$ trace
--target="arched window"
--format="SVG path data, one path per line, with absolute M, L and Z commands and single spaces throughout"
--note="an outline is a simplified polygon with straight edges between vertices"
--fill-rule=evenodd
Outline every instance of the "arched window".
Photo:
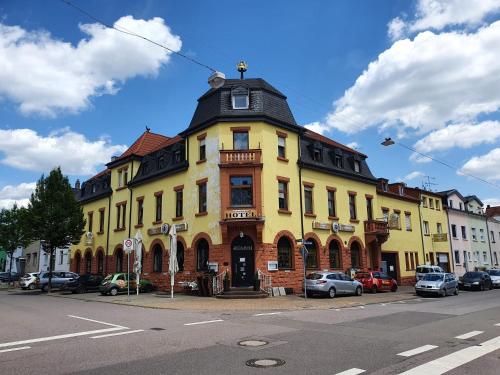
M 163 248 L 158 244 L 154 246 L 153 251 L 153 272 L 162 272 Z
M 80 274 L 81 262 L 81 256 L 80 252 L 78 252 L 75 257 L 75 273 Z
M 287 237 L 284 236 L 279 239 L 277 244 L 278 252 L 278 269 L 290 269 L 294 266 L 292 262 L 293 256 L 292 245 Z
M 178 241 L 177 242 L 177 259 L 179 271 L 183 271 L 184 269 L 184 247 L 182 242 Z
M 359 242 L 353 242 L 351 246 L 351 267 L 354 268 L 360 268 L 361 264 L 360 260 L 361 252 L 360 245 L 357 243 Z
M 209 250 L 209 246 L 208 242 L 204 239 L 200 239 L 197 244 L 197 270 L 200 271 L 204 271 L 208 270 Z
M 116 251 L 115 260 L 115 271 L 116 273 L 120 273 L 123 272 L 123 252 L 121 248 L 120 248 Z
M 340 247 L 338 241 L 334 240 L 331 240 L 329 246 L 329 254 L 330 268 L 335 269 L 341 268 L 341 252 Z
M 92 271 L 92 254 L 89 250 L 85 255 L 85 270 L 86 274 L 90 274 Z
M 102 275 L 104 272 L 104 258 L 102 250 L 97 253 L 97 273 Z
M 306 245 L 307 251 L 308 249 L 307 264 L 306 262 L 307 268 L 319 268 L 318 250 L 318 246 L 315 240 L 311 238 L 307 239 L 306 241 L 312 244 Z

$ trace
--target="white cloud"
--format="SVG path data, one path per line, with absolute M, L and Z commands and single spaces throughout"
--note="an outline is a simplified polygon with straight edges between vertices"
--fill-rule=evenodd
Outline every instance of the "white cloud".
M 62 111 L 75 112 L 83 110 L 89 106 L 91 98 L 105 94 L 115 94 L 119 89 L 119 84 L 137 76 L 155 76 L 162 66 L 169 61 L 171 53 L 141 39 L 102 27 L 98 24 L 84 24 L 79 26 L 81 31 L 86 34 L 87 38 L 80 40 L 76 46 L 52 37 L 47 31 L 28 31 L 18 26 L 10 26 L 0 23 L 0 97 L 7 98 L 18 105 L 22 114 L 39 114 L 52 117 Z M 124 16 L 115 22 L 115 26 L 140 34 L 166 46 L 175 51 L 179 51 L 182 43 L 179 37 L 173 34 L 162 18 L 157 17 L 149 20 L 135 19 L 131 16 Z
M 359 148 L 359 144 L 356 142 L 350 142 L 352 143 L 348 143 L 346 146 L 352 149 L 357 149 Z
M 450 125 L 442 129 L 434 131 L 418 141 L 414 146 L 419 151 L 425 153 L 433 151 L 441 151 L 456 147 L 467 149 L 482 144 L 486 144 L 495 143 L 500 137 L 500 121 L 485 121 L 478 124 L 465 123 Z
M 0 209 L 5 208 L 11 208 L 16 202 L 18 206 L 26 207 L 28 205 L 29 199 L 36 186 L 35 181 L 30 183 L 21 183 L 18 185 L 7 185 L 3 187 L 0 191 Z
M 449 26 L 474 27 L 480 26 L 487 16 L 500 11 L 500 0 L 419 0 L 416 6 L 415 14 L 412 20 L 406 20 L 398 16 L 388 23 L 388 35 L 393 40 L 399 39 L 409 34 L 425 30 L 432 29 L 439 31 Z
M 422 172 L 418 171 L 414 171 L 408 174 L 404 177 L 403 178 L 404 181 L 410 181 L 420 177 L 423 177 L 425 174 Z
M 493 207 L 496 206 L 500 206 L 500 198 L 488 198 L 486 199 L 482 199 L 483 204 L 484 202 L 485 208 L 488 204 L 489 205 Z
M 459 171 L 459 173 L 465 173 L 473 175 L 482 178 L 486 180 L 495 180 L 500 181 L 500 148 L 495 148 L 486 154 L 479 156 L 475 156 L 466 162 Z
M 382 129 L 395 128 L 423 133 L 441 128 L 450 123 L 473 121 L 478 115 L 495 112 L 500 108 L 500 49 L 497 44 L 500 39 L 500 20 L 473 33 L 464 33 L 452 32 L 437 34 L 428 31 L 419 34 L 414 40 L 400 40 L 378 56 L 358 78 L 353 86 L 348 89 L 340 99 L 336 101 L 334 110 L 327 115 L 325 123 L 315 125 L 324 128 L 335 128 L 347 133 L 355 133 L 370 127 L 378 126 Z
M 30 129 L 24 129 L 0 130 L 0 150 L 4 155 L 0 162 L 5 165 L 20 169 L 39 172 L 47 172 L 57 166 L 61 166 L 63 173 L 71 175 L 88 175 L 96 173 L 96 168 L 110 161 L 111 156 L 122 153 L 127 147 L 123 145 L 111 145 L 109 139 L 103 138 L 94 141 L 88 140 L 84 135 L 71 131 L 68 127 L 44 136 Z
M 328 130 L 328 127 L 327 127 L 319 122 L 313 122 L 311 123 L 303 126 L 306 128 L 312 131 L 317 133 L 322 134 Z

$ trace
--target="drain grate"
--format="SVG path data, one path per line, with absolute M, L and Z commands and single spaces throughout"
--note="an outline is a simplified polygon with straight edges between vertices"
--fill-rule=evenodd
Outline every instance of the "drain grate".
M 265 358 L 261 359 L 251 359 L 247 361 L 246 360 L 246 365 L 252 367 L 260 368 L 275 367 L 283 366 L 286 362 L 283 360 L 275 358 Z
M 149 330 L 160 331 L 166 330 L 164 328 L 154 327 L 153 328 L 149 328 L 151 329 Z
M 263 346 L 268 344 L 268 342 L 263 340 L 246 340 L 238 342 L 238 345 L 248 347 L 256 347 Z

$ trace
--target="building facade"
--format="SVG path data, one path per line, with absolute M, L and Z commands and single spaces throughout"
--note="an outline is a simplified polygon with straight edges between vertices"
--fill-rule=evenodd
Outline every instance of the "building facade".
M 485 210 L 487 218 L 487 223 L 489 236 L 490 248 L 491 250 L 492 266 L 499 269 L 500 251 L 500 206 L 492 207 L 488 205 Z

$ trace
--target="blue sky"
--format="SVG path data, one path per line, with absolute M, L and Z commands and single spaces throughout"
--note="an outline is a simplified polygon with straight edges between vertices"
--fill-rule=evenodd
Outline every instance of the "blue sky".
M 297 122 L 309 126 L 342 143 L 350 144 L 369 156 L 368 162 L 374 175 L 392 180 L 402 179 L 411 186 L 420 186 L 425 176 L 432 176 L 435 190 L 457 188 L 464 194 L 475 194 L 488 203 L 500 203 L 500 188 L 472 179 L 434 162 L 425 163 L 403 147 L 384 148 L 379 144 L 386 136 L 456 166 L 462 171 L 500 185 L 500 77 L 500 1 L 425 0 L 407 1 L 255 1 L 249 4 L 227 1 L 74 1 L 72 1 L 105 22 L 145 35 L 223 72 L 230 78 L 238 76 L 234 66 L 242 58 L 249 64 L 248 77 L 262 77 L 286 94 Z M 210 71 L 140 40 L 101 28 L 94 21 L 58 0 L 27 1 L 2 0 L 0 9 L 0 206 L 7 206 L 14 201 L 25 202 L 35 180 L 59 163 L 72 180 L 88 178 L 114 154 L 118 154 L 148 126 L 155 132 L 173 136 L 188 126 L 198 99 L 208 88 L 206 81 Z

